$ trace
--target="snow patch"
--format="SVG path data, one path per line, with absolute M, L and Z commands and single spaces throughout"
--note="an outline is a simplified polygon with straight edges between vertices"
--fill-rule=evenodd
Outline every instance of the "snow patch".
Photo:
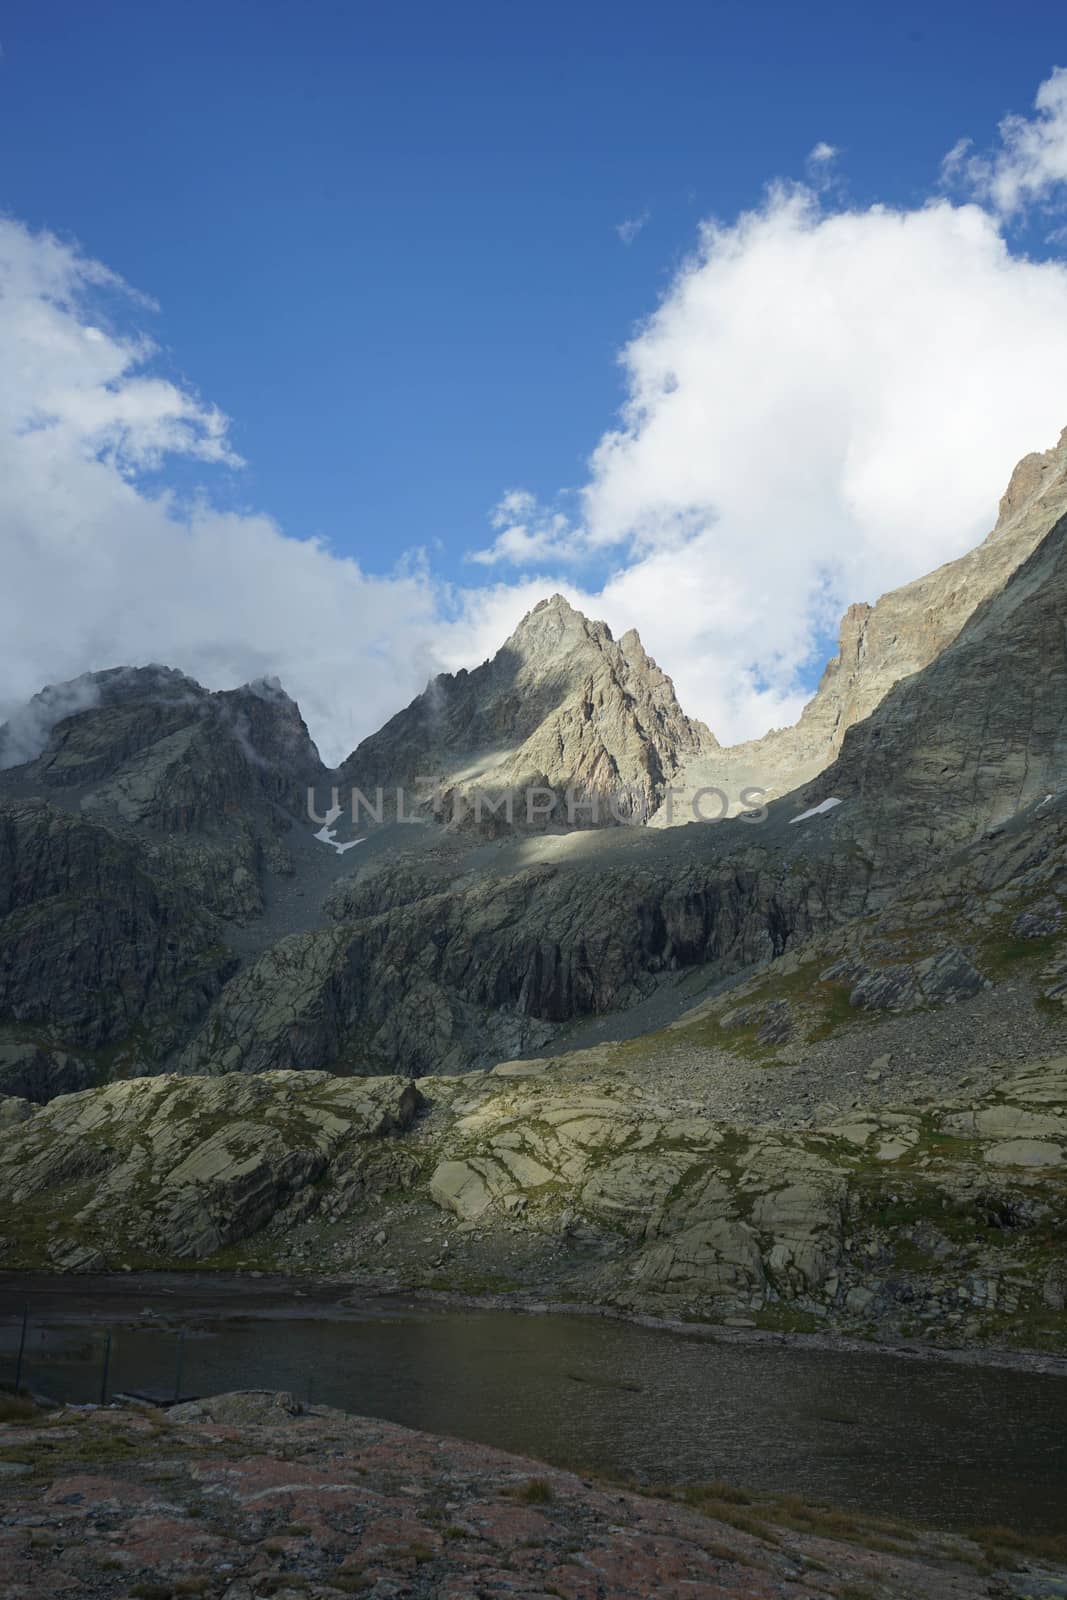
M 341 808 L 338 806 L 333 808 L 327 813 L 324 825 L 313 835 L 315 839 L 330 846 L 340 855 L 365 841 L 366 836 L 345 842 L 337 841 L 335 824 L 341 814 Z
M 834 797 L 829 797 L 814 807 L 790 819 L 790 825 L 796 824 L 825 813 L 842 803 L 841 799 Z

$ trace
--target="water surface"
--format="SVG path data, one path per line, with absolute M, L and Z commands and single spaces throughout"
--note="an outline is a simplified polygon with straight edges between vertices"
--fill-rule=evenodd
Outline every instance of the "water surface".
M 1031 1529 L 1063 1529 L 1067 1504 L 1067 1379 L 1015 1371 L 758 1343 L 728 1343 L 592 1317 L 421 1309 L 361 1315 L 289 1303 L 287 1312 L 208 1322 L 169 1300 L 169 1327 L 113 1325 L 110 1387 L 168 1390 L 179 1376 L 178 1326 L 186 1326 L 180 1357 L 182 1390 L 196 1395 L 244 1387 L 285 1388 L 303 1398 L 525 1453 L 562 1466 L 626 1475 L 648 1482 L 723 1478 L 752 1487 L 801 1492 L 858 1508 L 952 1528 L 995 1522 Z M 31 1317 L 26 1376 L 34 1386 L 64 1399 L 97 1400 L 104 1330 L 100 1323 L 58 1322 L 45 1311 Z M 10 1292 L 4 1296 L 3 1365 L 10 1366 L 16 1326 Z M 142 1291 L 130 1319 L 146 1304 Z

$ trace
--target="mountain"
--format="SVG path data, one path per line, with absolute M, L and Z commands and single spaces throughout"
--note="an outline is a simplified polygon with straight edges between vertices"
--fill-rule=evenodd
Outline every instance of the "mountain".
M 512 830 L 500 814 L 473 828 L 386 824 L 342 854 L 306 815 L 307 787 L 401 785 L 436 772 L 448 799 L 533 785 L 608 793 L 628 784 L 651 807 L 687 761 L 730 762 L 707 730 L 680 711 L 672 686 L 630 633 L 619 640 L 556 596 L 531 610 L 494 658 L 473 671 L 441 676 L 331 775 L 322 766 L 296 706 L 274 682 L 215 694 L 167 668 L 118 669 L 45 692 L 0 746 L 31 757 L 0 772 L 0 1085 L 40 1098 L 90 1080 L 168 1068 L 195 1074 L 284 1070 L 460 1072 L 547 1047 L 561 1032 L 611 1014 L 670 1016 L 680 974 L 727 982 L 847 927 L 859 964 L 881 971 L 878 940 L 863 921 L 906 898 L 911 883 L 933 872 L 941 899 L 957 895 L 956 851 L 994 877 L 1016 869 L 982 855 L 989 830 L 1056 831 L 1067 762 L 1063 739 L 1064 531 L 1053 516 L 1064 494 L 1064 446 L 1017 469 L 996 532 L 970 557 L 882 601 L 868 616 L 869 646 L 850 681 L 848 716 L 880 693 L 868 717 L 825 738 L 821 776 L 768 812 L 707 827 Z M 952 941 L 938 933 L 920 959 L 948 960 L 948 978 L 908 977 L 900 993 L 954 995 L 983 980 L 955 922 Z M 820 695 L 844 703 L 840 665 L 832 664 Z M 936 647 L 933 659 L 885 689 L 886 677 Z
M 652 1003 L 674 972 L 702 968 L 720 979 L 766 962 L 845 925 L 870 974 L 881 970 L 878 942 L 855 921 L 907 896 L 910 881 L 934 870 L 942 904 L 959 897 L 954 852 L 972 846 L 990 876 L 1012 872 L 980 856 L 987 832 L 1009 820 L 1025 833 L 1059 828 L 1060 808 L 1041 809 L 1067 782 L 1067 753 L 1062 732 L 1067 695 L 1061 638 L 1067 575 L 1066 522 L 1061 519 L 1022 567 L 982 605 L 935 663 L 899 683 L 865 721 L 850 730 L 836 764 L 797 799 L 777 802 L 762 825 L 740 820 L 716 828 L 622 829 L 578 842 L 571 836 L 501 840 L 488 854 L 482 839 L 443 834 L 370 860 L 360 871 L 340 877 L 323 903 L 330 923 L 267 948 L 234 979 L 180 1059 L 184 1068 L 200 1072 L 337 1065 L 354 1072 L 372 1063 L 420 1073 L 482 1065 L 544 1046 L 555 1030 L 581 1019 Z M 898 992 L 945 1000 L 982 987 L 981 969 L 960 950 L 968 940 L 946 913 L 945 930 L 933 930 L 921 959 L 942 963 L 934 977 L 901 972 Z M 835 809 L 815 810 L 828 797 Z
M 326 773 L 296 705 L 272 678 L 229 691 L 209 692 L 186 675 L 169 668 L 152 666 L 101 671 L 43 690 L 18 718 L 0 729 L 0 796 L 39 797 L 127 841 L 136 841 L 154 864 L 182 879 L 207 908 L 229 919 L 244 920 L 263 911 L 262 870 L 286 871 L 290 868 L 283 841 L 294 818 L 305 816 L 307 785 L 321 783 Z
M 957 635 L 925 669 L 897 682 L 869 717 L 848 729 L 837 760 L 799 797 L 850 796 L 850 832 L 876 862 L 906 860 L 912 873 L 957 846 L 967 846 L 1051 804 L 1067 785 L 1067 522 L 1065 513 L 1002 587 L 983 600 Z
M 686 761 L 738 776 L 743 760 L 679 711 L 671 686 L 630 634 L 618 641 L 556 597 L 531 611 L 492 662 L 436 681 L 333 775 L 323 770 L 295 705 L 271 682 L 216 695 L 166 668 L 120 669 L 47 691 L 0 739 L 0 1229 L 3 1258 L 24 1267 L 162 1266 L 195 1259 L 262 1270 L 343 1270 L 388 1287 L 520 1283 L 531 1295 L 763 1326 L 1067 1348 L 1067 1101 L 1067 516 L 1062 445 L 1016 471 L 995 533 L 974 553 L 859 613 L 779 771 L 803 757 L 818 771 L 759 813 L 701 826 L 516 829 L 387 823 L 341 854 L 305 812 L 306 785 L 404 783 L 436 771 L 453 795 L 530 783 L 607 788 L 629 780 L 652 804 Z
M 106 670 L 45 690 L 0 733 L 4 770 L 0 771 L 0 1082 L 45 1097 L 105 1076 L 157 1066 L 197 1023 L 238 963 L 231 946 L 240 927 L 261 918 L 275 883 L 294 874 L 288 842 L 305 813 L 307 787 L 325 773 L 296 706 L 272 679 L 214 694 L 172 668 L 154 667 Z
M 530 611 L 495 656 L 474 670 L 437 676 L 420 696 L 356 749 L 339 770 L 339 779 L 373 796 L 375 788 L 416 790 L 416 778 L 437 777 L 448 817 L 470 800 L 474 788 L 491 795 L 542 787 L 561 797 L 553 821 L 565 821 L 565 791 L 600 796 L 603 821 L 613 820 L 606 801 L 624 795 L 616 809 L 621 819 L 640 819 L 657 808 L 667 787 L 687 760 L 718 747 L 707 727 L 682 713 L 670 679 L 645 652 L 634 629 L 616 641 L 606 623 L 588 620 L 557 593 Z M 527 820 L 521 802 L 514 816 L 519 826 Z
M 192 1070 L 275 1068 L 375 1061 L 413 1071 L 455 1070 L 543 1047 L 546 1033 L 579 1019 L 652 1003 L 675 971 L 697 968 L 724 979 L 848 926 L 858 969 L 847 993 L 875 994 L 883 964 L 879 940 L 861 921 L 908 897 L 910 883 L 932 872 L 937 881 L 925 891 L 955 908 L 961 892 L 958 850 L 971 848 L 989 878 L 1010 877 L 1016 861 L 981 854 L 991 827 L 1057 839 L 1062 807 L 1045 803 L 1067 787 L 1067 748 L 1062 731 L 1067 700 L 1062 634 L 1067 576 L 1067 520 L 1061 518 L 1025 560 L 982 602 L 932 664 L 899 681 L 866 719 L 849 730 L 836 763 L 794 800 L 776 801 L 762 825 L 741 819 L 714 827 L 609 830 L 578 845 L 573 836 L 500 842 L 488 855 L 480 840 L 441 836 L 429 846 L 378 857 L 357 874 L 340 879 L 324 905 L 333 925 L 269 949 L 231 984 L 212 1010 L 212 1026 L 191 1043 L 182 1061 Z M 901 961 L 897 993 L 943 1002 L 978 992 L 985 981 L 954 908 L 916 957 L 933 963 L 932 975 Z M 902 939 L 901 925 L 890 918 L 887 949 Z M 532 706 L 535 734 L 544 721 L 542 707 Z
M 1065 429 L 1055 448 L 1028 455 L 1017 464 L 1000 504 L 997 523 L 983 543 L 963 556 L 882 597 L 873 605 L 860 602 L 849 607 L 840 626 L 838 652 L 826 666 L 817 690 L 796 724 L 743 744 L 698 755 L 676 784 L 682 793 L 674 808 L 684 812 L 695 790 L 716 783 L 735 801 L 746 785 L 761 786 L 770 797 L 785 794 L 812 780 L 835 759 L 849 729 L 868 717 L 895 684 L 927 667 L 958 635 L 966 622 L 986 600 L 1000 591 L 1067 509 L 1067 433 Z M 666 813 L 660 812 L 655 824 L 667 825 Z

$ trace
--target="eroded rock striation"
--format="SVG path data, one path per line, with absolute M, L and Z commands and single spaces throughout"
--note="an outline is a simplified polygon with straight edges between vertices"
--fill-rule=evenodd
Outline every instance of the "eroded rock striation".
M 0 805 L 0 1013 L 16 1033 L 27 1028 L 55 1034 L 76 1045 L 104 1048 L 127 1036 L 132 1021 L 174 1041 L 181 1027 L 197 1019 L 232 970 L 232 962 L 219 945 L 217 922 L 182 885 L 148 870 L 142 853 L 119 835 L 40 799 Z

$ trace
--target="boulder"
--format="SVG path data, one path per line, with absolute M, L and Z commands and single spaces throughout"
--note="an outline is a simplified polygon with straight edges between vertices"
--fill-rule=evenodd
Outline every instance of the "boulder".
M 1016 1139 L 996 1144 L 985 1151 L 984 1160 L 993 1165 L 1028 1167 L 1047 1167 L 1063 1165 L 1064 1152 L 1061 1146 L 1045 1141 L 1030 1139 Z
M 464 1161 L 447 1160 L 437 1166 L 430 1180 L 430 1196 L 439 1206 L 452 1212 L 463 1221 L 472 1221 L 481 1216 L 490 1204 L 491 1196 L 483 1174 L 472 1165 Z

